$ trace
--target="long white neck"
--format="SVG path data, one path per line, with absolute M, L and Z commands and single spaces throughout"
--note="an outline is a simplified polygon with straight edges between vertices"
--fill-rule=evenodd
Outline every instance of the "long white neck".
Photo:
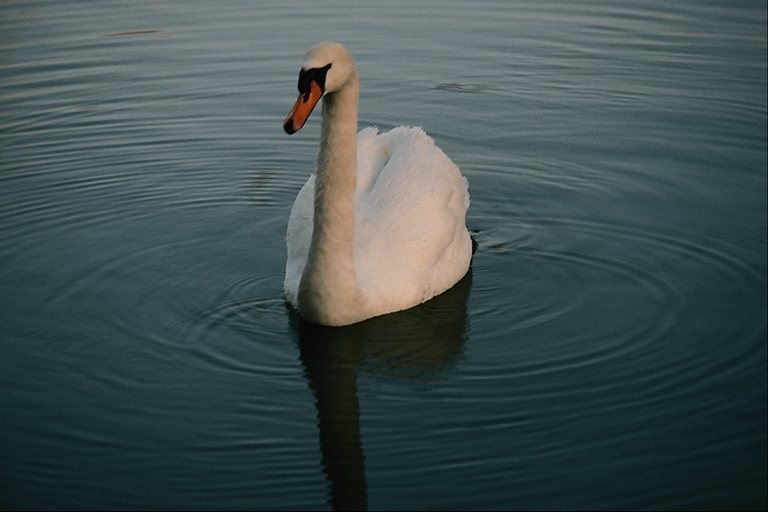
M 313 231 L 308 258 L 302 274 L 299 290 L 299 302 L 302 315 L 310 320 L 328 325 L 348 323 L 349 317 L 362 303 L 363 297 L 356 279 L 353 249 L 355 229 L 355 193 L 357 168 L 356 147 L 359 82 L 356 73 L 341 89 L 324 97 L 322 127 L 316 174 Z

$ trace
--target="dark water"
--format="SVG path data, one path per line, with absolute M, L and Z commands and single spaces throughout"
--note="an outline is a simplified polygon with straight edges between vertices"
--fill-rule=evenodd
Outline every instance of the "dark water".
M 615 2 L 315 2 L 1 1 L 0 15 L 0 508 L 309 509 L 367 505 L 371 509 L 766 509 L 766 3 L 754 1 L 619 1 Z M 361 126 L 423 125 L 470 181 L 472 200 L 468 223 L 480 243 L 471 275 L 441 298 L 407 312 L 343 329 L 312 329 L 291 316 L 282 299 L 285 227 L 293 199 L 312 168 L 319 128 L 316 118 L 297 136 L 285 137 L 280 124 L 295 98 L 296 77 L 306 46 L 328 38 L 342 41 L 355 52 L 362 78 Z

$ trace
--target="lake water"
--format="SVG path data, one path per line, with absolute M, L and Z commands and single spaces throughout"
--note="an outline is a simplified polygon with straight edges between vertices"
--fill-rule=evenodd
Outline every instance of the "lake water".
M 0 508 L 5 509 L 690 509 L 766 509 L 766 3 L 755 1 L 477 1 L 310 2 L 22 1 L 0 1 Z M 296 97 L 296 80 L 306 47 L 329 38 L 345 43 L 355 54 L 361 76 L 360 126 L 421 125 L 460 167 L 471 185 L 468 224 L 479 244 L 471 273 L 450 292 L 416 309 L 342 329 L 314 329 L 293 316 L 282 300 L 286 224 L 293 199 L 313 168 L 319 130 L 318 116 L 293 138 L 283 134 L 282 122 Z

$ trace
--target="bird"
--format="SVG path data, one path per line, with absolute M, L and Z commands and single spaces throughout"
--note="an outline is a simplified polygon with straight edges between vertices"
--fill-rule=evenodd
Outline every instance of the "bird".
M 322 121 L 316 167 L 297 195 L 290 213 L 286 235 L 287 254 L 284 285 L 284 298 L 304 321 L 325 326 L 343 326 L 414 307 L 450 289 L 468 272 L 474 252 L 473 241 L 466 226 L 466 215 L 470 202 L 467 180 L 459 169 L 421 128 L 401 126 L 382 133 L 375 127 L 364 128 L 358 133 L 358 107 L 360 80 L 354 58 L 347 48 L 336 42 L 322 42 L 307 49 L 298 79 L 298 98 L 283 124 L 284 131 L 290 135 L 302 128 L 317 104 L 322 100 Z

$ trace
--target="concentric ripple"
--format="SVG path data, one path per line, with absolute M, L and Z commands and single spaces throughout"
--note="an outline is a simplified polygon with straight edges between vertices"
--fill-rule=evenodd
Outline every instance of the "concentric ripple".
M 718 246 L 723 244 L 716 240 L 700 243 L 631 227 L 570 219 L 523 219 L 506 229 L 516 232 L 517 240 L 504 244 L 502 235 L 492 232 L 479 234 L 487 243 L 477 259 L 478 275 L 491 274 L 486 285 L 480 276 L 474 293 L 478 298 L 507 289 L 509 300 L 480 308 L 480 315 L 498 319 L 490 324 L 501 326 L 500 318 L 507 318 L 503 333 L 507 338 L 520 340 L 516 345 L 520 352 L 510 358 L 511 364 L 505 371 L 526 373 L 538 371 L 555 372 L 574 366 L 598 364 L 608 359 L 630 357 L 633 352 L 661 343 L 676 335 L 674 331 L 692 312 L 679 306 L 725 290 L 730 294 L 759 296 L 759 271 Z M 745 325 L 733 321 L 719 326 L 723 339 L 741 338 Z M 505 279 L 499 278 L 494 269 L 505 268 Z M 482 334 L 490 337 L 503 335 L 498 330 Z M 542 350 L 541 341 L 551 346 L 552 353 Z M 751 332 L 760 332 L 761 325 L 748 327 Z M 524 341 L 532 335 L 537 338 L 529 344 Z M 568 326 L 566 331 L 559 331 L 558 325 Z
M 703 2 L 424 1 L 291 3 L 134 1 L 0 3 L 0 448 L 0 509 L 308 509 L 325 508 L 339 482 L 374 509 L 757 509 L 766 509 L 766 6 L 757 2 Z M 356 54 L 361 80 L 360 126 L 421 125 L 467 176 L 472 200 L 467 223 L 479 242 L 471 274 L 451 291 L 417 308 L 342 329 L 308 328 L 284 304 L 285 226 L 293 200 L 313 167 L 321 123 L 314 116 L 297 136 L 285 137 L 280 124 L 295 97 L 295 78 L 308 44 L 337 36 Z

